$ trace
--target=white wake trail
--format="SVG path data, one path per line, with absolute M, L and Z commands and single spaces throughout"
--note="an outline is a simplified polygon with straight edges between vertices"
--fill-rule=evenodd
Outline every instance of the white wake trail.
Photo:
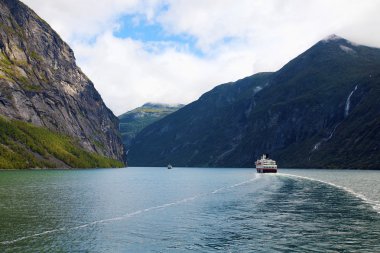
M 375 201 L 368 198 L 364 195 L 360 193 L 358 193 L 351 189 L 347 187 L 338 185 L 330 182 L 325 181 L 318 179 L 310 178 L 308 177 L 295 175 L 283 173 L 279 173 L 279 175 L 291 177 L 299 178 L 318 182 L 332 186 L 339 189 L 343 190 L 356 197 L 360 199 L 371 206 L 376 212 L 380 214 L 380 203 L 379 201 Z
M 249 180 L 234 184 L 234 185 L 222 187 L 215 190 L 210 193 L 214 194 L 217 193 L 221 191 L 233 188 L 247 184 L 259 179 L 261 176 L 261 174 L 255 174 L 255 177 L 254 177 Z
M 56 229 L 49 230 L 42 232 L 30 235 L 17 238 L 13 240 L 4 241 L 0 242 L 0 244 L 5 245 L 10 245 L 20 241 L 45 235 L 54 233 L 59 232 L 74 230 L 85 228 L 90 226 L 122 220 L 127 219 L 140 214 L 155 210 L 163 209 L 168 207 L 173 206 L 192 201 L 198 198 L 223 191 L 229 189 L 244 185 L 253 182 L 262 176 L 258 174 L 254 174 L 256 176 L 249 180 L 234 184 L 234 185 L 222 187 L 207 193 L 194 195 L 195 196 L 185 198 L 180 200 L 168 203 L 147 208 L 139 210 L 116 217 L 105 219 L 95 221 L 77 226 L 68 228 L 64 227 Z

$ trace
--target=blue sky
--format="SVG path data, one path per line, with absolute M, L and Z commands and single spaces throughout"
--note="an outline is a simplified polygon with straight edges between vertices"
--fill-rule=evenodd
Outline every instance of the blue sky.
M 378 30 L 380 23 L 380 0 L 238 0 L 80 0 L 56 0 L 52 1 L 40 0 L 23 0 L 39 15 L 51 25 L 74 50 L 78 64 L 92 81 L 106 103 L 117 116 L 146 102 L 185 103 L 192 102 L 205 92 L 219 84 L 232 81 L 263 71 L 275 71 L 318 41 L 333 33 L 358 43 L 380 47 L 380 34 Z
M 162 51 L 166 48 L 164 47 L 173 46 L 178 47 L 200 57 L 204 56 L 204 52 L 196 47 L 196 37 L 184 33 L 178 34 L 172 34 L 165 30 L 163 26 L 156 22 L 148 21 L 144 15 L 138 14 L 130 14 L 128 15 L 124 15 L 118 19 L 119 26 L 114 32 L 113 34 L 115 37 L 123 39 L 128 38 L 138 41 L 144 42 L 148 44 L 152 44 L 153 43 L 160 47 L 157 50 Z M 150 51 L 153 48 L 147 47 L 146 50 Z M 165 11 L 164 7 L 161 11 Z

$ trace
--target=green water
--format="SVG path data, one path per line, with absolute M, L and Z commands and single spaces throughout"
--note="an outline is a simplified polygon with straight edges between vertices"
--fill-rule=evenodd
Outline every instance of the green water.
M 213 252 L 217 251 L 226 252 L 380 252 L 380 173 L 375 171 L 282 170 L 276 175 L 257 175 L 253 169 L 235 169 L 175 168 L 171 171 L 164 168 L 128 168 L 124 169 L 35 171 L 0 171 L 0 252 Z

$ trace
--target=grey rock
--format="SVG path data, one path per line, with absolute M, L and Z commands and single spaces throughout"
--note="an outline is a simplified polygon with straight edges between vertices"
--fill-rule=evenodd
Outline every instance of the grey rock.
M 85 150 L 122 161 L 124 157 L 124 148 L 118 130 L 118 119 L 107 107 L 89 79 L 76 64 L 74 54 L 72 50 L 49 25 L 24 4 L 17 0 L 0 0 L 0 115 L 32 123 L 76 138 Z

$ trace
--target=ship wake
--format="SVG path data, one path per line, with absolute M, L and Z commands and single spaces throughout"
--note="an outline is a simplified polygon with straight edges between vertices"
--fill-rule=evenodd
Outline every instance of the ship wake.
M 209 192 L 192 196 L 168 203 L 163 204 L 142 209 L 119 216 L 106 219 L 98 220 L 88 223 L 73 227 L 65 227 L 43 231 L 43 232 L 33 234 L 17 238 L 13 240 L 4 241 L 0 242 L 1 245 L 9 245 L 14 244 L 21 241 L 46 235 L 51 234 L 62 232 L 66 232 L 80 229 L 101 224 L 109 223 L 113 222 L 127 219 L 141 214 L 156 210 L 164 209 L 169 207 L 178 205 L 183 204 L 187 202 L 193 201 L 199 198 L 207 196 L 232 189 L 238 187 L 251 183 L 259 179 L 261 175 L 255 173 L 254 177 L 248 180 L 244 181 L 231 185 L 222 187 Z
M 340 189 L 361 200 L 365 203 L 370 205 L 376 212 L 380 214 L 380 202 L 372 200 L 363 195 L 363 194 L 355 192 L 355 191 L 347 187 L 339 185 L 329 182 L 317 179 L 307 177 L 303 176 L 294 175 L 290 174 L 281 173 L 278 175 L 283 176 L 297 178 L 313 181 L 329 185 L 336 188 Z

